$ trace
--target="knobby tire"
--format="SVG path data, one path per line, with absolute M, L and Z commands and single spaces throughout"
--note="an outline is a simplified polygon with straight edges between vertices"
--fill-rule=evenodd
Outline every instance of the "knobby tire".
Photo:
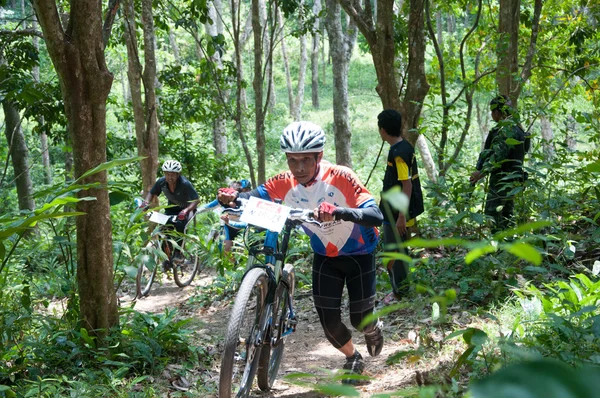
M 289 278 L 289 274 L 294 272 L 291 265 L 287 264 L 282 274 L 282 281 L 278 284 L 273 303 L 272 324 L 277 324 L 277 329 L 271 329 L 269 336 L 272 340 L 270 342 L 262 347 L 258 363 L 257 380 L 259 388 L 263 391 L 267 391 L 271 389 L 276 379 L 283 356 L 283 352 L 285 347 L 285 337 L 279 338 L 286 330 L 281 329 L 286 328 L 289 310 L 290 287 L 293 294 L 293 287 L 291 284 L 295 279 Z M 278 337 L 273 335 L 274 331 L 278 333 Z M 274 342 L 273 339 L 278 339 Z
M 172 261 L 173 267 L 173 272 L 174 280 L 177 285 L 182 288 L 187 286 L 191 283 L 199 269 L 199 263 L 200 265 L 199 257 L 195 253 L 189 252 L 185 256 L 185 260 L 181 262 L 176 263 Z M 184 251 L 187 248 L 184 241 L 183 247 Z
M 151 287 L 156 276 L 157 271 L 159 264 L 155 262 L 154 269 L 151 271 L 149 270 L 144 262 L 140 262 L 136 278 L 136 298 L 140 298 L 145 297 L 149 294 Z
M 219 398 L 247 397 L 252 387 L 252 383 L 258 367 L 258 358 L 260 357 L 261 345 L 255 344 L 257 335 L 260 331 L 260 323 L 265 304 L 269 281 L 266 272 L 260 268 L 253 268 L 245 275 L 235 300 L 227 330 L 225 341 L 225 347 L 221 362 L 219 393 Z

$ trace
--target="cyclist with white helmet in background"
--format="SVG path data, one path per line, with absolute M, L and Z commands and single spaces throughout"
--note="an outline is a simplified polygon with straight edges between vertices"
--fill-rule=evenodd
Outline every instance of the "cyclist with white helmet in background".
M 327 339 L 336 348 L 347 357 L 343 368 L 351 373 L 360 374 L 364 371 L 363 358 L 354 345 L 349 328 L 341 320 L 342 290 L 347 287 L 349 297 L 350 321 L 357 330 L 364 318 L 373 313 L 376 289 L 376 272 L 374 251 L 379 237 L 376 226 L 382 225 L 383 216 L 373 197 L 350 168 L 332 164 L 322 159 L 325 140 L 325 135 L 321 127 L 311 122 L 293 122 L 285 128 L 280 139 L 280 147 L 285 152 L 289 170 L 278 174 L 248 193 L 240 193 L 230 188 L 220 188 L 218 194 L 218 201 L 225 206 L 237 207 L 236 199 L 253 196 L 272 201 L 281 201 L 290 207 L 314 209 L 315 218 L 322 222 L 321 226 L 303 223 L 302 227 L 309 237 L 314 254 L 312 275 L 314 304 Z M 369 354 L 373 356 L 379 355 L 383 346 L 382 324 L 377 320 L 362 329 Z M 343 379 L 343 383 L 354 383 L 353 379 Z
M 198 203 L 199 196 L 190 181 L 181 175 L 182 167 L 179 161 L 173 160 L 167 160 L 162 164 L 163 177 L 158 178 L 156 182 L 146 196 L 140 207 L 146 207 L 162 193 L 167 197 L 169 207 L 165 208 L 165 214 L 170 216 L 177 215 L 177 219 L 173 222 L 169 221 L 167 224 L 173 225 L 178 233 L 183 233 L 186 225 L 193 215 Z

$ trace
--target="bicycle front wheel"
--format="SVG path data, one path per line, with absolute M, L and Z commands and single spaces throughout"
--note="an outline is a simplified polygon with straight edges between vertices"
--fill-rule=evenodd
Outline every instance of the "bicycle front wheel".
M 138 270 L 136 278 L 136 299 L 139 298 L 146 297 L 149 293 L 157 272 L 158 266 L 157 260 L 146 255 L 140 262 L 138 266 Z
M 285 336 L 293 330 L 294 325 L 290 325 L 289 302 L 290 298 L 293 294 L 295 280 L 293 266 L 287 263 L 282 274 L 282 279 L 285 283 L 282 282 L 278 284 L 273 303 L 272 323 L 270 336 L 271 338 L 270 344 L 263 346 L 261 350 L 258 367 L 257 380 L 259 388 L 263 391 L 267 391 L 271 389 L 276 379 L 283 356 L 285 344 Z
M 257 368 L 262 342 L 258 341 L 261 318 L 263 314 L 268 288 L 269 280 L 265 271 L 260 268 L 253 268 L 244 277 L 235 301 L 228 326 L 225 342 L 225 347 L 221 362 L 219 393 L 219 398 L 245 397 L 249 394 Z

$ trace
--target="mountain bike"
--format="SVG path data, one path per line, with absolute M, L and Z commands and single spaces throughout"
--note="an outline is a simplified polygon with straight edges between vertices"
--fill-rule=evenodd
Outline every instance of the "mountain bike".
M 248 260 L 246 270 L 234 303 L 225 338 L 225 346 L 221 362 L 219 389 L 219 398 L 242 397 L 248 396 L 256 374 L 259 388 L 264 391 L 270 390 L 276 378 L 282 359 L 286 336 L 295 331 L 297 322 L 293 306 L 293 296 L 295 284 L 295 275 L 293 265 L 285 263 L 291 232 L 302 223 L 321 224 L 312 218 L 313 210 L 291 209 L 281 233 L 266 231 L 259 240 L 250 243 L 246 232 L 244 241 L 248 250 Z M 240 214 L 240 209 L 225 209 L 230 213 Z
M 158 223 L 158 225 L 151 234 L 150 238 L 144 246 L 142 253 L 136 258 L 139 263 L 136 279 L 136 298 L 146 297 L 149 293 L 158 271 L 158 267 L 162 264 L 165 270 L 171 269 L 175 283 L 182 288 L 188 286 L 192 281 L 200 267 L 200 263 L 193 240 L 197 235 L 198 227 L 196 220 L 196 213 L 194 213 L 186 225 L 183 236 L 178 239 L 177 234 L 174 230 L 164 227 L 170 221 L 175 221 L 176 215 L 168 216 L 158 212 L 149 212 L 150 221 Z

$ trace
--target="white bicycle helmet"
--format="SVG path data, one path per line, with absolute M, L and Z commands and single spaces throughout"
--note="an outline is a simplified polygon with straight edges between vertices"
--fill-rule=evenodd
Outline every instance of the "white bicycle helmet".
M 182 167 L 180 163 L 180 162 L 173 160 L 168 160 L 163 163 L 162 167 L 162 171 L 165 172 L 172 172 L 179 173 L 182 171 Z
M 311 122 L 304 121 L 290 123 L 284 130 L 280 139 L 280 146 L 283 151 L 287 153 L 304 153 L 319 152 L 323 151 L 325 142 L 325 134 L 321 127 Z

